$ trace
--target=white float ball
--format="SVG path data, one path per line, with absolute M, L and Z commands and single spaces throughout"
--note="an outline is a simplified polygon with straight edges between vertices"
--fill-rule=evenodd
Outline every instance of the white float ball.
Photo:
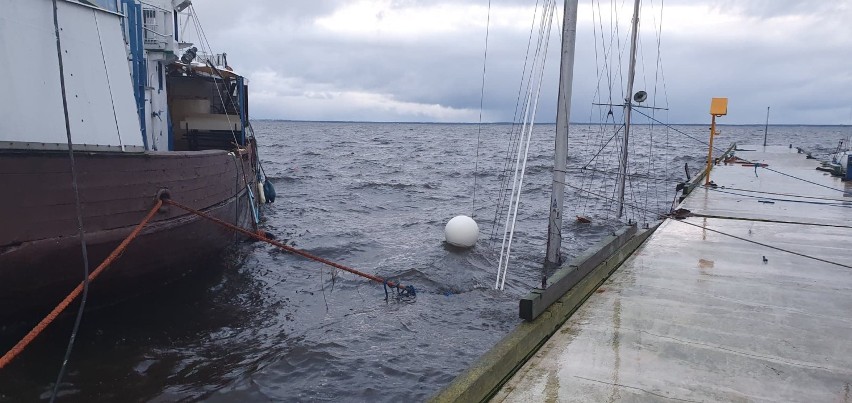
M 478 238 L 479 230 L 477 223 L 470 217 L 464 215 L 460 215 L 451 219 L 445 226 L 445 241 L 452 245 L 465 248 L 472 247 L 476 242 Z

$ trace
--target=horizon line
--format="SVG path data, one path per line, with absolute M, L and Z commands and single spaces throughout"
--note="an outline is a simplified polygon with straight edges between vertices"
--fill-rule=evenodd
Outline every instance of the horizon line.
M 423 121 L 394 121 L 340 120 L 309 120 L 293 119 L 271 118 L 252 118 L 249 120 L 262 121 L 272 121 L 302 123 L 355 123 L 374 124 L 378 123 L 387 124 L 434 124 L 457 125 L 504 125 L 521 124 L 513 122 L 445 122 Z M 769 126 L 806 126 L 829 127 L 852 127 L 850 124 L 823 124 L 801 123 L 794 123 L 774 124 L 770 123 Z M 621 125 L 621 123 L 576 122 L 570 122 L 570 125 Z M 658 123 L 658 125 L 699 126 L 708 125 L 711 123 Z M 730 124 L 717 123 L 717 126 L 765 126 L 765 123 L 752 123 Z M 537 122 L 534 124 L 545 125 L 555 125 L 557 122 Z

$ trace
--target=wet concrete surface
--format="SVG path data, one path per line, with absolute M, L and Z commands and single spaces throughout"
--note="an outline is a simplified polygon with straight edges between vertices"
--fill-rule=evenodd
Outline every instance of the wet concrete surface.
M 616 271 L 494 397 L 494 401 L 845 401 L 852 399 L 852 212 L 846 184 L 814 169 L 819 164 L 786 147 L 742 146 L 738 157 L 763 163 L 775 171 L 738 165 L 716 166 L 710 178 L 719 186 L 715 189 L 696 189 L 681 206 L 703 216 L 667 221 Z

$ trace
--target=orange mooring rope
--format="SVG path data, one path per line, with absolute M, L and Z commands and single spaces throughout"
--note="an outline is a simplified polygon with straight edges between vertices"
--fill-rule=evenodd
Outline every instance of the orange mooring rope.
M 26 335 L 14 346 L 5 354 L 0 359 L 0 370 L 7 365 L 18 355 L 49 325 L 64 311 L 71 302 L 79 296 L 83 289 L 84 282 L 82 282 Z M 154 216 L 163 204 L 162 200 L 157 200 L 156 204 L 136 227 L 88 277 L 88 281 L 91 282 L 113 262 L 126 248 L 132 240 L 136 238 L 143 228 Z
M 256 233 L 226 222 L 206 214 L 202 212 L 183 205 L 170 199 L 166 199 L 162 202 L 178 207 L 196 215 L 205 218 L 225 227 L 255 239 L 269 243 L 291 253 L 299 255 L 354 274 L 385 285 L 392 288 L 396 288 L 413 295 L 415 289 L 411 286 L 404 286 L 399 283 L 389 281 L 377 276 L 366 273 L 331 261 L 298 249 L 289 246 L 283 243 L 271 239 L 260 233 Z

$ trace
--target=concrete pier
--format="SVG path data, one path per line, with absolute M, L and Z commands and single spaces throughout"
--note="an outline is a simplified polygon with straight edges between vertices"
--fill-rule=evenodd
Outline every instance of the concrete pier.
M 852 186 L 815 169 L 818 163 L 787 147 L 740 146 L 739 158 L 768 165 L 756 168 L 737 163 L 715 166 L 711 175 L 716 189 L 696 188 L 680 206 L 694 214 L 682 220 L 669 219 L 616 270 L 493 397 L 492 401 L 803 401 L 852 401 L 852 197 L 841 190 L 852 190 Z

